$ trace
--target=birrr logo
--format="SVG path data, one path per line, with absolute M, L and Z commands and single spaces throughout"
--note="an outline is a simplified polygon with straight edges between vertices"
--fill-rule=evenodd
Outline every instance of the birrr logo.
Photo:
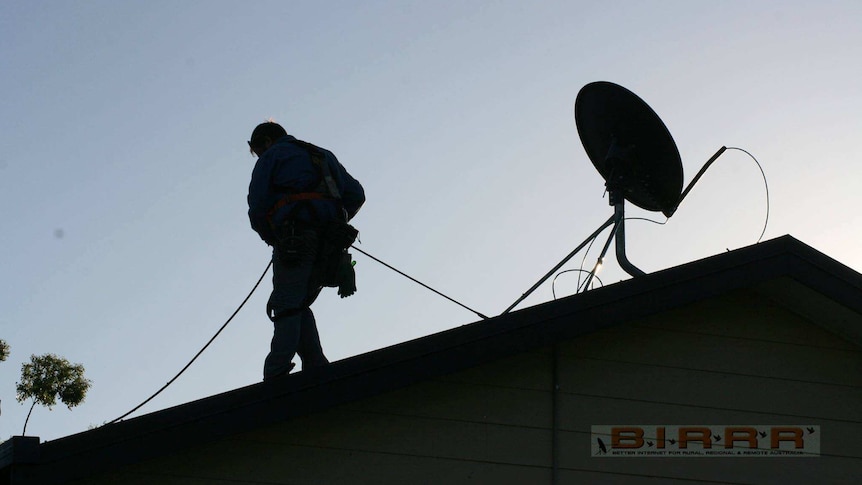
M 597 457 L 814 457 L 820 455 L 820 425 L 596 425 L 591 427 L 592 456 Z

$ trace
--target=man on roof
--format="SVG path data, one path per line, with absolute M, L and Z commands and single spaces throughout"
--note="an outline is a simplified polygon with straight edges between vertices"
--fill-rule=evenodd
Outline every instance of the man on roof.
M 364 188 L 345 169 L 332 152 L 289 136 L 281 125 L 271 121 L 257 125 L 248 143 L 251 152 L 258 157 L 252 173 L 248 196 L 249 216 L 252 227 L 266 243 L 272 247 L 273 289 L 267 305 L 267 314 L 275 326 L 271 349 L 264 362 L 264 380 L 288 374 L 294 368 L 293 357 L 299 354 L 304 370 L 325 366 L 329 362 L 323 353 L 314 316 L 310 308 L 324 286 L 338 287 L 341 297 L 349 296 L 356 290 L 351 258 L 346 250 L 355 239 L 357 232 L 347 222 L 353 218 L 365 201 Z

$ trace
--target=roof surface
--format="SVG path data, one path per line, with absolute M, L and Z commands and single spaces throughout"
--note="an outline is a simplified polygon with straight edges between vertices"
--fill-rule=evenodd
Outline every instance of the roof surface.
M 36 465 L 27 472 L 38 474 L 38 483 L 50 483 L 83 477 L 206 442 L 372 396 L 435 377 L 572 338 L 629 321 L 744 288 L 754 289 L 803 316 L 816 317 L 816 322 L 862 348 L 862 275 L 791 237 L 785 236 L 766 242 L 571 296 L 338 361 L 314 374 L 300 372 L 273 381 L 263 382 L 41 444 L 34 438 L 16 437 L 0 446 L 0 471 L 14 465 Z

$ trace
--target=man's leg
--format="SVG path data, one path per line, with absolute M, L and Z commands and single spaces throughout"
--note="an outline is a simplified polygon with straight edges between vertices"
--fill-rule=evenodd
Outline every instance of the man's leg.
M 312 270 L 314 254 L 306 255 L 299 261 L 284 261 L 278 249 L 273 250 L 273 290 L 267 306 L 268 314 L 271 310 L 274 329 L 270 352 L 264 362 L 264 380 L 288 373 L 295 365 L 291 362 L 299 347 L 306 305 L 309 278 Z
M 294 367 L 292 360 L 298 346 L 301 326 L 300 321 L 302 317 L 300 313 L 276 318 L 273 322 L 274 328 L 273 337 L 271 341 L 271 349 L 265 360 L 264 367 L 264 380 L 274 377 L 289 373 Z
M 303 371 L 311 368 L 323 366 L 329 363 L 322 350 L 318 331 L 313 313 L 309 307 L 302 311 L 301 328 L 299 337 L 298 354 L 302 360 L 303 366 Z

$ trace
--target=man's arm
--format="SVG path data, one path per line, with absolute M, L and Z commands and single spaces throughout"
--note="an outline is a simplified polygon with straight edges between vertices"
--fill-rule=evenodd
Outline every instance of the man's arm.
M 268 211 L 272 208 L 275 203 L 274 196 L 271 191 L 271 176 L 274 162 L 273 157 L 264 157 L 259 159 L 254 168 L 249 186 L 249 190 L 247 199 L 249 208 L 248 213 L 251 226 L 267 244 L 272 245 L 274 241 L 274 236 L 272 233 L 267 217 Z
M 366 200 L 365 197 L 364 189 L 360 183 L 348 173 L 341 164 L 337 161 L 342 176 L 343 188 L 341 189 L 342 203 L 347 213 L 348 221 L 354 217 Z

